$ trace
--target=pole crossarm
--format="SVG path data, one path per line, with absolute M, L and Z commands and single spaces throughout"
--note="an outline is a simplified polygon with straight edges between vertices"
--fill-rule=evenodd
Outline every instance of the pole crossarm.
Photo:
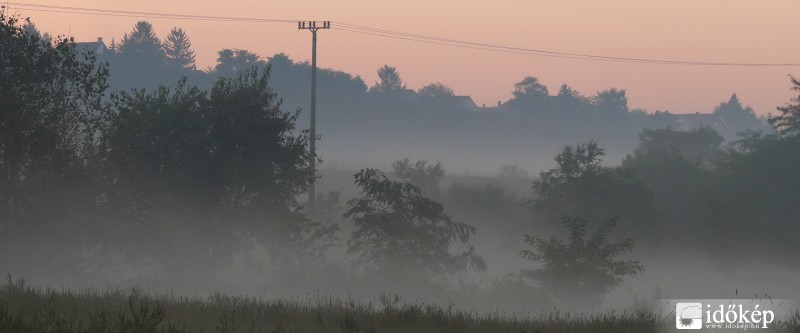
M 298 29 L 303 30 L 307 30 L 316 31 L 320 29 L 330 29 L 331 25 L 330 21 L 299 21 L 298 24 Z

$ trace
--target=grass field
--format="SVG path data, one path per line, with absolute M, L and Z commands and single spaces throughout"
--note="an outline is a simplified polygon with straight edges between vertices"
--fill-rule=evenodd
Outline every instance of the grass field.
M 578 315 L 556 311 L 534 314 L 507 314 L 501 313 L 481 314 L 456 310 L 453 305 L 445 306 L 421 303 L 401 303 L 398 298 L 382 295 L 376 304 L 329 297 L 311 297 L 294 300 L 261 300 L 217 294 L 203 299 L 182 297 L 149 295 L 139 290 L 77 291 L 36 288 L 28 285 L 22 280 L 13 281 L 9 278 L 0 288 L 0 333 L 53 332 L 63 333 L 82 332 L 90 333 L 123 332 L 138 333 L 161 332 L 418 332 L 642 332 L 669 331 L 674 324 L 671 317 L 660 317 L 646 313 L 613 313 Z M 792 320 L 776 323 L 769 332 L 800 332 L 800 321 L 796 315 Z

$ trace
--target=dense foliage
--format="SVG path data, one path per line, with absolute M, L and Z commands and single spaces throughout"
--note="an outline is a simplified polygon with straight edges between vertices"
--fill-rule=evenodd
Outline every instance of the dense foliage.
M 92 217 L 91 171 L 86 168 L 92 157 L 95 141 L 94 122 L 97 116 L 104 108 L 107 72 L 105 67 L 97 64 L 93 55 L 75 56 L 75 45 L 71 39 L 58 38 L 52 41 L 22 27 L 18 18 L 6 16 L 4 11 L 0 10 L 0 245 L 18 245 L 25 244 L 20 235 L 45 237 L 49 241 L 37 248 L 58 247 L 63 241 L 60 236 L 71 235 L 81 239 L 87 230 L 86 220 Z
M 644 267 L 636 260 L 621 260 L 617 257 L 633 250 L 633 238 L 625 238 L 613 243 L 609 237 L 616 223 L 613 219 L 606 220 L 592 235 L 587 235 L 586 221 L 579 216 L 564 219 L 563 223 L 569 234 L 567 243 L 555 237 L 547 239 L 537 236 L 526 235 L 525 242 L 534 249 L 521 250 L 521 255 L 530 261 L 543 263 L 542 267 L 534 269 L 523 269 L 523 275 L 539 282 L 542 287 L 561 301 L 576 301 L 586 304 L 599 304 L 602 296 L 621 283 L 624 276 L 633 276 L 644 271 Z
M 356 228 L 348 245 L 350 253 L 358 254 L 365 265 L 389 276 L 408 278 L 423 278 L 434 277 L 441 274 L 462 272 L 470 268 L 481 271 L 486 269 L 486 264 L 469 243 L 469 238 L 477 232 L 474 227 L 463 223 L 455 222 L 445 213 L 442 205 L 423 196 L 417 186 L 388 179 L 382 172 L 366 168 L 355 175 L 356 183 L 361 190 L 362 195 L 347 202 L 348 209 L 344 215 L 353 219 Z M 464 247 L 455 252 L 450 248 L 457 245 Z
M 627 169 L 603 166 L 601 158 L 605 153 L 595 141 L 566 147 L 554 158 L 558 167 L 540 173 L 539 178 L 533 181 L 533 199 L 531 205 L 531 212 L 536 223 L 542 226 L 553 226 L 559 223 L 566 217 L 577 215 L 591 221 L 601 221 L 612 217 L 619 218 L 622 232 L 639 235 L 653 241 L 657 237 L 653 229 L 658 217 L 653 206 L 652 192 Z

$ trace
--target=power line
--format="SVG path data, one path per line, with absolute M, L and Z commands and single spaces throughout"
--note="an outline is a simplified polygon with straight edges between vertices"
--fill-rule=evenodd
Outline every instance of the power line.
M 592 54 L 562 52 L 549 50 L 518 47 L 460 40 L 389 30 L 334 21 L 337 30 L 353 33 L 430 44 L 505 53 L 517 54 L 566 59 L 611 62 L 668 65 L 708 66 L 727 67 L 779 67 L 800 66 L 800 63 L 749 63 L 694 61 L 644 58 L 622 57 Z M 170 13 L 127 11 L 65 6 L 32 4 L 15 2 L 8 2 L 8 4 L 16 6 L 21 9 L 36 11 L 106 16 L 141 17 L 147 18 L 166 19 L 196 20 L 230 22 L 275 23 L 295 23 L 300 20 L 244 17 L 193 15 Z
M 337 29 L 351 32 L 367 34 L 384 37 L 401 39 L 445 45 L 465 47 L 493 51 L 535 55 L 561 58 L 604 61 L 681 65 L 714 66 L 746 66 L 755 67 L 778 66 L 800 66 L 800 63 L 749 63 L 715 62 L 690 61 L 658 59 L 636 58 L 607 56 L 575 53 L 570 53 L 536 49 L 515 47 L 493 44 L 480 43 L 407 33 L 389 30 L 349 24 L 342 22 L 333 22 L 340 26 L 345 27 Z
M 146 18 L 162 18 L 192 20 L 228 21 L 237 22 L 274 23 L 296 23 L 298 20 L 290 19 L 279 19 L 263 18 L 241 17 L 219 16 L 195 15 L 168 13 L 145 12 L 113 10 L 92 8 L 50 5 L 32 4 L 13 2 L 9 2 L 6 4 L 15 6 L 19 8 L 32 11 L 65 13 L 78 14 L 85 14 L 103 16 L 143 17 Z
M 532 52 L 520 51 L 489 47 L 473 46 L 466 44 L 461 44 L 446 42 L 440 42 L 432 40 L 418 39 L 387 34 L 357 30 L 353 30 L 346 28 L 335 28 L 335 29 L 349 32 L 376 36 L 402 40 L 412 41 L 431 44 L 456 47 L 505 53 L 550 57 L 572 59 L 602 61 L 630 62 L 647 63 L 654 63 L 650 61 L 636 61 L 632 60 L 628 61 L 615 60 L 565 55 L 558 55 Z

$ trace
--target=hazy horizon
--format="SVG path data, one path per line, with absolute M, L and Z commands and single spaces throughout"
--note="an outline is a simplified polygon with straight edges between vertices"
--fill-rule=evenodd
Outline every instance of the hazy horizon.
M 661 1 L 642 3 L 617 0 L 599 3 L 566 1 L 471 3 L 410 1 L 393 5 L 365 1 L 282 3 L 247 3 L 232 1 L 224 4 L 178 1 L 169 2 L 143 1 L 111 7 L 105 2 L 97 0 L 81 0 L 68 3 L 70 7 L 163 13 L 299 20 L 332 20 L 334 29 L 319 32 L 319 67 L 336 69 L 361 76 L 369 86 L 377 81 L 376 70 L 385 63 L 397 67 L 409 88 L 417 89 L 431 82 L 441 82 L 453 88 L 456 94 L 472 96 L 478 105 L 492 105 L 510 99 L 513 85 L 526 76 L 536 76 L 554 93 L 563 82 L 587 95 L 613 87 L 627 90 L 631 107 L 680 113 L 706 113 L 735 93 L 759 115 L 775 114 L 775 107 L 784 105 L 791 97 L 787 75 L 798 72 L 796 67 L 699 66 L 622 63 L 555 58 L 480 50 L 423 43 L 356 33 L 338 29 L 340 22 L 415 34 L 474 42 L 544 50 L 608 56 L 707 62 L 764 63 L 795 63 L 791 55 L 800 54 L 800 46 L 791 42 L 792 13 L 800 12 L 800 2 L 774 1 L 767 5 L 746 1 Z M 110 45 L 112 38 L 118 42 L 140 19 L 152 22 L 159 37 L 163 39 L 172 27 L 180 27 L 187 31 L 197 55 L 198 70 L 215 64 L 218 51 L 224 48 L 245 49 L 266 57 L 282 52 L 300 61 L 310 58 L 310 33 L 297 30 L 294 23 L 246 23 L 77 14 L 72 10 L 43 11 L 21 4 L 58 5 L 44 1 L 20 2 L 6 2 L 12 13 L 31 18 L 40 30 L 56 35 L 71 35 L 78 41 L 93 41 L 100 36 Z

